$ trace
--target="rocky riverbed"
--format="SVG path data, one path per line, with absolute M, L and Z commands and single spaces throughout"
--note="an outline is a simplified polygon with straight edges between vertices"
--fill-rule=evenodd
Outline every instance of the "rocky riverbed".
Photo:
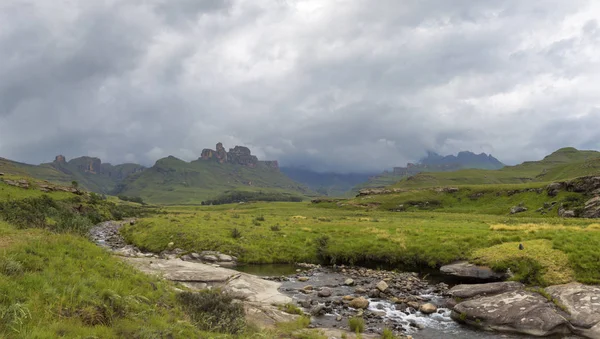
M 159 253 L 147 253 L 125 243 L 119 234 L 119 229 L 126 223 L 134 223 L 134 219 L 123 222 L 108 222 L 99 224 L 90 231 L 90 239 L 112 251 L 137 268 L 149 274 L 157 274 L 195 289 L 219 287 L 240 295 L 248 300 L 245 304 L 250 320 L 268 325 L 294 318 L 282 312 L 272 304 L 295 303 L 313 318 L 311 326 L 334 334 L 349 329 L 349 319 L 360 316 L 365 322 L 365 338 L 376 337 L 386 328 L 392 329 L 396 334 L 428 339 L 439 338 L 520 338 L 534 336 L 551 336 L 559 338 L 574 338 L 578 335 L 589 338 L 600 338 L 600 288 L 573 283 L 534 290 L 514 282 L 500 282 L 450 286 L 443 282 L 432 282 L 414 273 L 406 273 L 341 266 L 325 267 L 302 263 L 295 274 L 283 276 L 259 277 L 220 266 L 235 266 L 237 258 L 218 252 L 185 253 L 177 248 Z M 467 268 L 469 272 L 476 268 L 476 278 L 482 278 L 481 268 L 461 263 L 451 271 L 453 276 Z

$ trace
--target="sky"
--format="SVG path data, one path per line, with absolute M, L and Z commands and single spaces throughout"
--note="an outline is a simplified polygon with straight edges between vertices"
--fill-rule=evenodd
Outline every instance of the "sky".
M 490 153 L 507 164 L 540 159 L 561 146 L 600 150 L 600 1 L 567 0 L 526 1 L 515 0 L 142 0 L 1 0 L 0 11 L 0 157 L 31 163 L 50 162 L 59 153 L 68 157 L 95 156 L 112 163 L 134 162 L 150 165 L 169 154 L 188 161 L 197 159 L 204 148 L 213 148 L 221 141 L 227 149 L 239 144 L 249 147 L 262 160 L 279 160 L 281 165 L 306 167 L 319 171 L 361 172 L 377 171 L 420 159 L 428 150 L 447 155 L 463 150 Z

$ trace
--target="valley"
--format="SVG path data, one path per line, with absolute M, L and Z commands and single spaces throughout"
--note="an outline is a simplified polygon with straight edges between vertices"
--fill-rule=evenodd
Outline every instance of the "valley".
M 153 167 L 132 172 L 114 185 L 120 197 L 90 192 L 59 174 L 60 180 L 52 180 L 55 167 L 32 168 L 13 162 L 3 161 L 0 179 L 1 257 L 0 288 L 6 297 L 0 300 L 2 335 L 9 338 L 94 335 L 109 338 L 129 337 L 286 338 L 326 338 L 338 335 L 367 338 L 394 337 L 434 338 L 448 333 L 475 338 L 496 336 L 475 329 L 499 329 L 500 318 L 486 318 L 468 308 L 485 301 L 477 296 L 453 297 L 472 278 L 440 276 L 440 267 L 464 261 L 493 273 L 494 281 L 507 279 L 524 285 L 509 285 L 500 292 L 490 292 L 489 299 L 521 296 L 530 302 L 542 303 L 546 313 L 561 316 L 572 304 L 563 285 L 587 291 L 600 283 L 600 223 L 600 184 L 597 152 L 561 149 L 541 160 L 495 170 L 479 169 L 418 173 L 386 187 L 361 189 L 354 197 L 317 196 L 314 191 L 287 178 L 272 162 L 261 163 L 247 151 L 233 148 L 233 158 L 208 149 L 199 160 L 187 162 L 171 157 L 159 160 Z M 228 296 L 212 307 L 195 294 L 218 290 L 243 292 L 254 301 L 262 284 L 281 297 L 280 302 L 256 304 L 246 300 L 241 310 Z M 560 320 L 552 330 L 543 326 L 524 327 L 511 322 L 511 331 L 532 335 L 570 333 L 596 338 L 595 321 L 590 331 L 582 329 L 574 317 L 575 330 Z M 268 278 L 272 285 L 250 274 L 239 278 L 236 272 L 217 269 L 214 264 L 234 269 L 270 265 L 285 265 L 285 272 Z M 231 320 L 232 328 L 214 322 L 215 316 Z M 421 309 L 430 303 L 440 311 L 430 315 Z M 110 253 L 89 241 L 89 231 L 94 241 L 115 250 Z M 344 287 L 347 278 L 361 283 L 354 288 Z M 113 220 L 122 220 L 117 228 L 104 228 Z M 352 307 L 364 298 L 371 307 Z M 374 293 L 382 281 L 391 286 Z M 84 175 L 107 175 L 95 170 Z M 439 280 L 427 281 L 429 274 Z M 522 316 L 538 317 L 532 312 Z M 492 288 L 486 283 L 480 289 Z M 61 285 L 73 286 L 67 291 Z

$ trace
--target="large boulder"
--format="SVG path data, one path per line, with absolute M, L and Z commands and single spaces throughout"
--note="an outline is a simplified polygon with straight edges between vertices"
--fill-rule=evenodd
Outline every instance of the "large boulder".
M 535 336 L 546 336 L 554 334 L 565 334 L 570 333 L 568 322 L 555 305 L 539 294 L 523 290 L 519 290 L 491 296 L 478 298 L 462 302 L 454 306 L 451 315 L 454 320 L 479 327 L 484 330 L 520 333 Z
M 565 307 L 570 315 L 568 319 L 572 327 L 574 333 L 591 338 L 600 338 L 600 287 L 594 286 L 589 286 L 578 283 L 571 283 L 569 284 L 551 286 L 546 288 L 546 292 L 550 294 L 561 305 Z
M 586 218 L 600 218 L 600 196 L 596 196 L 585 203 L 585 205 L 582 216 Z
M 510 211 L 510 214 L 515 214 L 527 211 L 528 209 L 526 207 L 522 206 L 513 206 Z
M 488 281 L 497 281 L 502 280 L 506 278 L 506 274 L 494 272 L 494 271 L 487 267 L 482 266 L 478 266 L 465 261 L 454 263 L 453 264 L 445 265 L 440 268 L 441 273 L 457 277 L 464 278 L 467 280 Z
M 478 296 L 488 296 L 495 295 L 511 291 L 520 290 L 524 288 L 524 285 L 518 282 L 508 281 L 510 282 L 500 282 L 481 284 L 468 284 L 456 285 L 447 292 L 453 297 L 463 299 L 469 299 Z
M 350 301 L 349 306 L 356 309 L 364 309 L 368 308 L 370 301 L 363 297 L 359 297 Z

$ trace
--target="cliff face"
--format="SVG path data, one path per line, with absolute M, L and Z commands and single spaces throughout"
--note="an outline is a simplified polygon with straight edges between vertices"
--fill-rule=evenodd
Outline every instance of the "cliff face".
M 249 148 L 242 146 L 236 146 L 230 149 L 227 153 L 221 142 L 216 144 L 216 150 L 209 149 L 205 149 L 202 151 L 200 159 L 207 161 L 215 161 L 221 163 L 230 163 L 252 168 L 256 167 L 260 164 L 272 169 L 279 170 L 279 166 L 277 161 L 261 161 L 255 156 L 251 154 L 251 150 Z

